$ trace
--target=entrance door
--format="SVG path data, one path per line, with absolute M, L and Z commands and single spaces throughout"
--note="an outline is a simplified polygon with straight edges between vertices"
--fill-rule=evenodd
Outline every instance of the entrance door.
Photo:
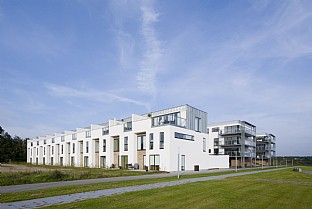
M 185 169 L 185 155 L 181 155 L 181 171 L 184 171 Z
M 106 156 L 100 156 L 100 166 L 101 168 L 105 168 L 106 166 Z
M 121 165 L 122 169 L 127 169 L 128 167 L 128 156 L 126 155 L 122 155 L 121 158 Z

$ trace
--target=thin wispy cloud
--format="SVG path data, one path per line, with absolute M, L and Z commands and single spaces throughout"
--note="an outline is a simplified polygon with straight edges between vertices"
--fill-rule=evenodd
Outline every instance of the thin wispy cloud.
M 143 102 L 125 97 L 120 96 L 112 93 L 94 90 L 82 90 L 54 84 L 46 84 L 46 87 L 50 94 L 55 96 L 67 98 L 79 98 L 83 99 L 87 101 L 88 100 L 104 103 L 110 103 L 117 102 L 128 103 L 137 105 L 145 107 L 146 109 L 150 109 L 148 104 Z
M 141 62 L 141 67 L 137 75 L 137 79 L 138 89 L 145 93 L 154 97 L 155 98 L 157 91 L 156 86 L 157 78 L 157 74 L 160 69 L 159 65 L 162 54 L 161 42 L 157 38 L 154 26 L 154 23 L 158 21 L 159 13 L 157 13 L 153 7 L 153 2 L 147 2 L 143 1 L 143 5 L 140 7 L 142 14 L 142 33 L 144 41 L 145 48 Z

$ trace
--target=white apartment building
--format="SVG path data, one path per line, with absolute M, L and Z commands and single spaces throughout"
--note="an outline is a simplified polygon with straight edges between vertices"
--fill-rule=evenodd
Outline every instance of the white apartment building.
M 276 138 L 273 134 L 269 133 L 258 133 L 260 134 L 256 134 L 256 153 L 257 163 L 259 164 L 272 165 L 276 164 L 274 162 L 276 155 Z
M 184 105 L 173 108 L 141 115 L 132 114 L 131 117 L 120 120 L 110 120 L 106 123 L 97 125 L 92 124 L 89 128 L 78 128 L 75 130 L 35 138 L 27 142 L 27 162 L 35 164 L 42 164 L 68 166 L 110 168 L 119 167 L 125 169 L 131 167 L 141 169 L 169 171 L 201 169 L 224 168 L 229 168 L 229 155 L 214 155 L 213 150 L 213 140 L 209 140 L 209 136 L 207 132 L 207 113 L 188 105 Z
M 213 141 L 214 145 L 213 153 L 219 155 L 229 155 L 230 162 L 230 166 L 247 167 L 251 167 L 256 165 L 256 126 L 252 125 L 252 124 L 245 121 L 238 120 L 236 121 L 231 121 L 213 124 L 208 125 L 209 141 Z

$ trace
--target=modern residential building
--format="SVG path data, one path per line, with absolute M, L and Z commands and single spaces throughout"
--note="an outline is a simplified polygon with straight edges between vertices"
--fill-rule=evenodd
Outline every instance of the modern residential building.
M 275 165 L 274 161 L 276 160 L 276 139 L 274 135 L 269 133 L 262 133 L 260 134 L 256 134 L 256 152 L 257 164 L 271 165 Z
M 236 166 L 241 167 L 250 167 L 255 166 L 256 158 L 256 126 L 250 123 L 245 121 L 238 120 L 236 121 L 232 121 L 213 124 L 208 125 L 209 141 L 213 141 L 214 145 L 213 153 L 217 155 L 229 155 L 229 162 L 232 167 Z
M 142 115 L 132 114 L 131 117 L 120 120 L 110 120 L 106 123 L 97 125 L 92 124 L 91 126 L 74 130 L 35 138 L 27 142 L 27 162 L 35 164 L 61 165 L 83 167 L 103 167 L 114 168 L 119 167 L 124 169 L 131 168 L 168 171 L 220 168 L 229 168 L 229 155 L 213 155 L 213 141 L 209 139 L 207 131 L 207 113 L 191 106 L 185 105 L 176 107 Z

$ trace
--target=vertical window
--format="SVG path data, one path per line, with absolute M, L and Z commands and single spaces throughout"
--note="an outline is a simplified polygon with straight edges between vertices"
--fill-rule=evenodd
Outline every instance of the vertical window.
M 106 152 L 106 139 L 103 139 L 103 152 Z
M 114 141 L 114 152 L 119 152 L 119 138 L 115 138 Z
M 102 135 L 106 135 L 109 134 L 109 127 L 106 127 L 102 128 Z
M 45 155 L 45 146 L 43 151 L 44 151 L 43 155 L 44 154 Z
M 75 143 L 73 143 L 72 149 L 74 150 L 72 150 L 74 155 L 75 151 Z
M 75 133 L 73 134 L 72 135 L 72 140 L 76 140 L 77 138 L 77 134 Z
M 164 136 L 164 132 L 160 132 L 160 136 L 159 147 L 160 149 L 164 149 L 164 139 L 165 141 Z
M 52 156 L 54 153 L 54 146 L 52 146 Z
M 61 145 L 61 154 L 63 154 L 63 145 Z
M 146 148 L 146 139 L 145 141 L 146 137 L 147 136 L 143 135 L 141 136 L 137 136 L 137 150 L 145 150 Z
M 90 152 L 89 151 L 89 142 L 87 140 L 86 145 L 86 153 Z
M 36 154 L 38 155 L 38 147 L 36 150 Z
M 158 170 L 160 169 L 159 164 L 160 166 L 160 156 L 158 155 L 150 155 L 149 163 L 150 167 L 150 170 Z
M 211 153 L 211 149 L 209 149 L 209 153 Z
M 124 151 L 128 151 L 128 137 L 124 137 Z
M 63 136 L 61 136 L 61 142 L 64 142 L 65 141 L 65 137 Z
M 149 138 L 149 149 L 152 150 L 153 150 L 154 140 L 153 133 L 150 133 Z
M 203 138 L 203 152 L 206 152 L 206 138 Z
M 91 130 L 87 131 L 86 132 L 86 138 L 90 138 L 91 136 Z
M 195 131 L 200 131 L 200 121 L 201 119 L 197 117 L 195 117 Z

